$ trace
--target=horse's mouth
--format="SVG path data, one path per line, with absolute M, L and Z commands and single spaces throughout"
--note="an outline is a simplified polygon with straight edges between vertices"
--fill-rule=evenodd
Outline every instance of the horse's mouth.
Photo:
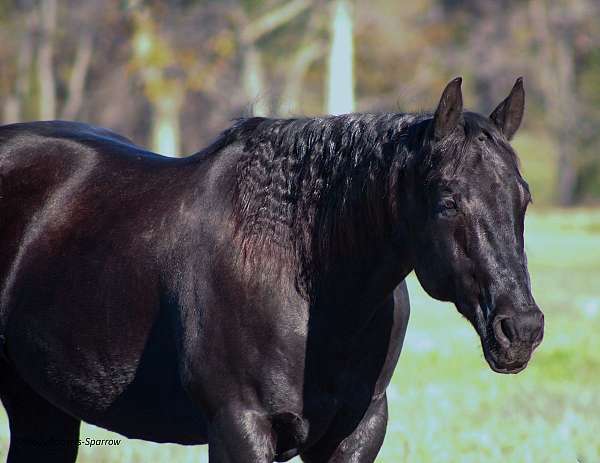
M 506 374 L 516 374 L 520 372 L 526 368 L 529 362 L 527 361 L 520 363 L 517 362 L 504 365 L 500 365 L 493 357 L 491 353 L 489 353 L 487 349 L 484 348 L 484 355 L 488 364 L 493 371 L 497 373 Z
M 520 372 L 526 368 L 528 364 L 528 360 L 523 362 L 516 362 L 506 363 L 498 361 L 495 354 L 493 353 L 494 349 L 490 346 L 495 343 L 492 327 L 487 323 L 487 319 L 486 315 L 489 315 L 491 311 L 484 304 L 479 304 L 476 308 L 476 330 L 480 337 L 484 356 L 491 369 L 495 372 L 503 374 L 515 374 Z

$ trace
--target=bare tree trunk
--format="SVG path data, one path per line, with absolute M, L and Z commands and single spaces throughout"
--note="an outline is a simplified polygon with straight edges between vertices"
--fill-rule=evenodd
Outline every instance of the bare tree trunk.
M 57 0 L 41 0 L 40 7 L 40 21 L 41 27 L 40 42 L 38 51 L 37 68 L 39 87 L 39 119 L 46 120 L 56 119 L 56 97 L 55 80 L 53 66 L 53 44 L 55 36 L 57 13 Z
M 264 81 L 265 79 L 261 56 L 259 51 L 252 42 L 244 46 L 243 50 L 242 79 L 245 92 L 251 103 L 252 107 L 252 114 L 256 116 L 265 116 L 269 114 L 269 105 L 266 94 Z
M 150 141 L 152 149 L 156 152 L 168 156 L 175 157 L 181 155 L 180 122 L 180 115 L 186 90 L 185 81 L 178 68 L 174 63 L 157 62 L 152 54 L 153 50 L 160 49 L 167 55 L 172 55 L 173 51 L 166 39 L 162 37 L 148 9 L 142 8 L 134 14 L 135 33 L 133 41 L 133 60 L 139 68 L 140 75 L 144 84 L 145 94 L 152 108 Z M 130 4 L 136 5 L 139 3 L 130 0 Z
M 33 35 L 35 27 L 35 12 L 30 12 L 26 15 L 22 36 L 20 40 L 19 49 L 16 80 L 13 93 L 8 96 L 4 107 L 3 118 L 3 123 L 5 124 L 22 121 L 24 116 L 23 106 L 26 102 L 27 97 L 30 93 L 30 84 L 31 70 L 33 58 Z
M 353 20 L 349 0 L 336 0 L 334 5 L 331 23 L 331 45 L 328 63 L 327 90 L 327 105 L 326 112 L 330 114 L 340 114 L 353 112 L 355 108 L 353 66 Z
M 575 136 L 577 107 L 577 103 L 575 95 L 575 79 L 573 51 L 562 37 L 557 43 L 556 56 L 558 88 L 559 93 L 555 96 L 560 102 L 562 119 L 561 124 L 557 131 L 558 136 L 559 156 L 558 164 L 559 168 L 558 186 L 559 202 L 561 206 L 570 206 L 574 204 L 577 178 L 576 157 L 576 146 L 577 140 Z
M 156 98 L 153 105 L 152 124 L 152 148 L 154 151 L 164 155 L 176 157 L 181 155 L 180 124 L 180 117 L 183 101 L 183 86 L 178 84 L 169 86 L 170 91 L 165 92 Z
M 21 121 L 20 108 L 21 110 L 20 101 L 15 94 L 11 94 L 6 97 L 3 110 L 2 124 L 8 124 Z
M 284 87 L 280 99 L 278 110 L 278 114 L 283 115 L 298 114 L 301 110 L 301 96 L 303 87 L 304 79 L 310 67 L 313 63 L 324 55 L 325 46 L 319 38 L 319 33 L 322 29 L 322 24 L 320 11 L 315 8 L 312 12 L 302 38 L 298 47 L 292 57 L 290 64 L 287 68 Z
M 530 7 L 530 16 L 539 50 L 539 70 L 536 74 L 544 99 L 545 112 L 549 128 L 554 137 L 558 151 L 557 168 L 557 183 L 558 203 L 563 206 L 569 206 L 574 203 L 577 178 L 577 171 L 575 161 L 577 140 L 575 134 L 577 103 L 575 84 L 574 58 L 568 43 L 568 31 L 555 27 L 551 30 L 549 15 L 546 2 L 542 0 L 531 0 Z
M 93 50 L 93 34 L 90 32 L 85 32 L 78 44 L 77 50 L 70 77 L 68 84 L 68 93 L 67 100 L 61 114 L 62 118 L 68 120 L 76 118 L 80 110 L 82 105 L 87 74 L 90 66 Z
M 317 42 L 308 43 L 302 44 L 294 56 L 288 72 L 278 111 L 280 115 L 289 114 L 300 111 L 300 100 L 304 78 L 312 63 L 322 56 L 322 50 Z
M 242 83 L 247 97 L 251 101 L 253 115 L 264 116 L 269 114 L 270 110 L 265 82 L 265 75 L 260 51 L 257 46 L 257 42 L 262 38 L 292 20 L 307 9 L 311 4 L 310 0 L 292 0 L 283 4 L 251 22 L 245 25 L 240 35 L 240 40 L 243 54 L 242 59 Z

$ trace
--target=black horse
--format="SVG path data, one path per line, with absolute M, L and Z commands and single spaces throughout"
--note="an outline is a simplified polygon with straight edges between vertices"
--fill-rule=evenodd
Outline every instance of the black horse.
M 372 462 L 383 442 L 387 419 L 386 389 L 400 353 L 409 315 L 409 304 L 404 279 L 413 269 L 431 297 L 453 302 L 479 334 L 486 360 L 495 372 L 516 373 L 526 366 L 543 333 L 543 317 L 531 294 L 523 241 L 524 214 L 531 195 L 518 169 L 518 159 L 508 143 L 520 124 L 525 103 L 521 78 L 489 118 L 463 110 L 460 77 L 447 84 L 435 114 L 361 114 L 290 120 L 253 118 L 238 121 L 205 150 L 183 160 L 151 154 L 112 132 L 72 122 L 38 122 L 0 127 L 0 341 L 0 396 L 8 414 L 11 434 L 8 462 L 75 461 L 81 420 L 134 438 L 188 444 L 209 444 L 210 462 L 282 462 L 298 454 L 307 462 Z

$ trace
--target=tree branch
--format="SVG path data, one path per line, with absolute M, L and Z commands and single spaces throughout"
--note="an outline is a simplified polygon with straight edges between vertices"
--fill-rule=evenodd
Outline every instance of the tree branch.
M 90 66 L 93 49 L 93 34 L 87 31 L 79 42 L 68 85 L 68 95 L 67 100 L 63 109 L 61 117 L 68 120 L 76 117 L 81 107 L 83 100 L 83 96 L 87 74 Z
M 243 44 L 253 43 L 260 39 L 264 36 L 290 21 L 307 9 L 311 4 L 310 0 L 292 0 L 273 10 L 247 25 L 243 30 L 240 36 Z
M 54 119 L 56 115 L 56 93 L 54 72 L 53 65 L 53 53 L 54 49 L 53 45 L 55 37 L 57 13 L 57 4 L 56 0 L 43 0 L 40 5 L 41 33 L 37 64 L 38 66 L 38 79 L 40 91 L 40 119 L 45 120 Z

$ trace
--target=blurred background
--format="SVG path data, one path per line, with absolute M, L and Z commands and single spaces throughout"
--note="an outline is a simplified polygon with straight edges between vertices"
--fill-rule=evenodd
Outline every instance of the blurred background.
M 546 337 L 527 370 L 516 376 L 494 375 L 484 361 L 476 334 L 451 306 L 428 299 L 411 275 L 409 283 L 413 308 L 405 347 L 390 390 L 390 424 L 379 462 L 600 462 L 600 267 L 600 3 L 596 0 L 417 0 L 402 2 L 395 0 L 174 0 L 170 1 L 0 0 L 0 116 L 2 123 L 46 119 L 77 120 L 107 127 L 154 151 L 175 157 L 199 151 L 236 117 L 252 115 L 290 116 L 353 112 L 408 112 L 434 109 L 446 81 L 461 74 L 466 108 L 487 114 L 507 95 L 517 76 L 524 76 L 527 95 L 525 121 L 513 142 L 535 199 L 527 218 L 526 241 L 534 294 L 546 315 Z M 152 444 L 122 438 L 119 447 L 80 447 L 80 462 L 206 461 L 206 449 Z M 0 409 L 0 458 L 6 457 L 9 436 L 5 413 Z M 82 428 L 81 437 L 120 437 L 87 425 Z

